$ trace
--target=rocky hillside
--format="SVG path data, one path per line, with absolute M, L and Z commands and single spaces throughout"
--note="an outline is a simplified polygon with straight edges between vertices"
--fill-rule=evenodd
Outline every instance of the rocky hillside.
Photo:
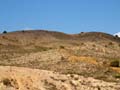
M 76 74 L 80 77 L 82 76 L 87 78 L 91 77 L 95 79 L 99 79 L 101 83 L 102 81 L 112 83 L 120 83 L 120 67 L 119 63 L 120 59 L 120 38 L 112 35 L 100 32 L 82 32 L 78 34 L 67 34 L 60 32 L 51 31 L 37 30 L 31 30 L 29 31 L 19 31 L 1 34 L 0 35 L 0 65 L 2 66 L 10 66 L 23 67 L 30 68 L 31 72 L 33 72 L 37 69 L 41 70 L 45 70 L 53 72 L 57 72 L 61 75 L 65 74 L 65 77 L 67 77 L 66 75 L 70 74 Z M 88 89 L 82 89 L 84 90 L 90 90 Z M 33 90 L 38 90 L 36 89 L 30 89 Z M 1 70 L 3 69 L 4 72 L 4 67 Z M 98 90 L 102 90 L 100 89 L 98 88 Z M 56 89 L 54 90 L 58 90 L 60 89 Z M 107 90 L 111 90 L 113 89 L 109 89 Z M 89 81 L 88 79 L 86 82 Z M 22 90 L 24 89 L 19 89 Z M 55 89 L 50 89 L 53 90 Z M 105 90 L 107 89 L 102 89 Z

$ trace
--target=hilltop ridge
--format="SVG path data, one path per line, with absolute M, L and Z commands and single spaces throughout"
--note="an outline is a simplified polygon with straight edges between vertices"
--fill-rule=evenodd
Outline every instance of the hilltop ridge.
M 119 43 L 120 42 L 120 38 L 118 38 L 112 35 L 106 33 L 100 32 L 82 32 L 78 34 L 68 34 L 60 32 L 53 31 L 41 30 L 31 30 L 27 31 L 20 31 L 12 32 L 4 34 L 0 34 L 0 41 L 4 40 L 8 38 L 7 42 L 8 41 L 10 42 L 15 41 L 17 41 L 15 42 L 20 44 L 21 41 L 24 40 L 28 42 L 29 44 L 33 39 L 34 43 L 42 41 L 46 42 L 63 40 L 72 41 L 72 40 L 75 41 L 92 41 L 92 42 L 96 41 L 94 42 L 98 41 L 96 42 L 103 41 L 111 41 Z M 9 40 L 10 38 L 11 40 L 11 41 Z

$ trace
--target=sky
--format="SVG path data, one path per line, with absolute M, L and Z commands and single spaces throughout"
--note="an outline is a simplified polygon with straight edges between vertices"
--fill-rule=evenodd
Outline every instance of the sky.
M 108 33 L 113 34 L 117 32 L 120 32 L 120 0 L 0 0 L 0 32 L 2 32 L 5 30 L 11 32 L 9 31 L 24 30 L 22 29 L 26 30 L 31 29 L 31 30 L 40 29 L 48 30 L 57 31 L 68 33 L 72 33 L 89 32 L 91 31 L 104 32 Z

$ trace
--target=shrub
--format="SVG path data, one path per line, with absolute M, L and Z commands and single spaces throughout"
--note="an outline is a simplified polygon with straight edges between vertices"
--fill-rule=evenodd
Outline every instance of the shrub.
M 116 74 L 115 77 L 116 78 L 120 78 L 120 74 Z
M 81 32 L 82 35 L 84 32 Z
M 81 45 L 85 45 L 82 41 Z
M 91 46 L 96 47 L 96 45 L 94 44 Z
M 105 45 L 106 48 L 109 46 Z
M 35 47 L 35 51 L 46 51 L 50 49 L 46 47 L 36 46 Z
M 119 38 L 118 35 L 115 35 L 116 38 Z
M 62 55 L 61 60 L 64 60 L 64 57 Z
M 3 34 L 7 33 L 7 31 L 3 31 Z
M 6 37 L 4 36 L 1 37 L 4 39 L 6 39 Z
M 113 45 L 113 43 L 111 42 L 109 42 L 109 45 Z
M 65 47 L 61 45 L 60 48 L 60 49 L 64 49 Z
M 6 79 L 2 79 L 4 80 L 2 81 L 4 85 L 8 86 L 12 86 L 11 83 L 11 81 L 9 79 L 5 78 Z
M 22 30 L 23 34 L 25 31 L 26 30 Z
M 120 43 L 118 46 L 120 47 Z
M 110 62 L 110 66 L 115 67 L 120 67 L 120 60 L 114 60 Z

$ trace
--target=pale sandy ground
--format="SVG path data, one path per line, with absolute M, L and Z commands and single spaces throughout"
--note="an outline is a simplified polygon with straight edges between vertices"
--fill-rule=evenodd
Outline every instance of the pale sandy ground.
M 32 69 L 20 67 L 4 66 L 0 66 L 0 90 L 120 90 L 120 84 L 118 83 L 110 83 L 99 80 L 94 79 L 90 77 L 88 78 L 86 78 L 82 76 L 71 74 L 65 75 L 61 74 L 51 71 L 42 70 L 36 69 Z

